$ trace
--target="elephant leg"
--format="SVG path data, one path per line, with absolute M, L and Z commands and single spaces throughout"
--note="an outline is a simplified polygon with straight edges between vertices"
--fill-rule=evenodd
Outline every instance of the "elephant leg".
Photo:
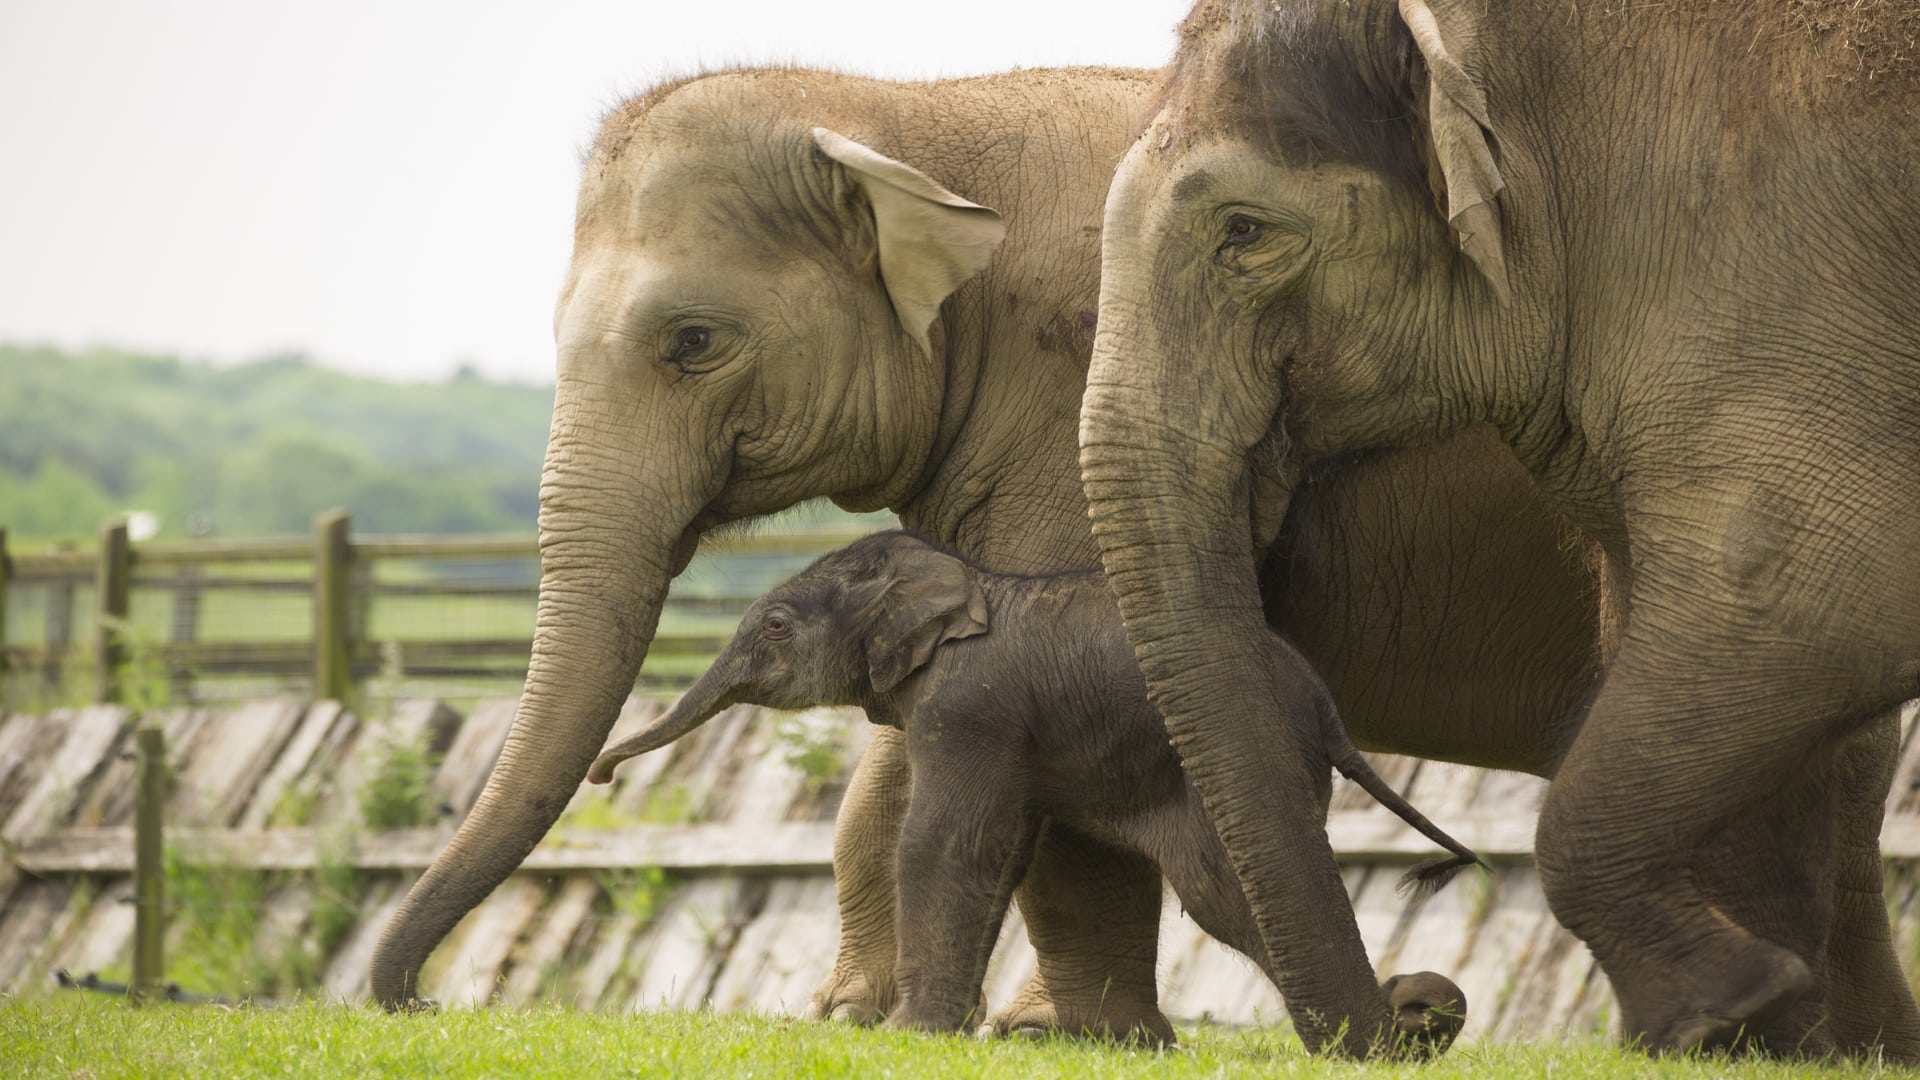
M 1017 799 L 983 793 L 972 784 L 957 792 L 946 784 L 922 783 L 907 816 L 899 848 L 899 898 L 897 924 L 900 945 L 897 969 L 901 1000 L 887 1020 L 888 1026 L 935 1032 L 956 1032 L 981 1021 L 982 986 L 989 961 L 1015 885 L 1025 874 L 1038 827 Z
M 1829 943 L 1835 928 L 1835 872 L 1839 829 L 1835 816 L 1840 790 L 1834 774 L 1832 754 L 1812 756 L 1794 782 L 1750 803 L 1736 819 L 1723 823 L 1699 842 L 1686 862 L 1688 874 L 1715 909 L 1749 933 L 1792 952 L 1808 967 L 1809 984 L 1805 993 L 1770 1020 L 1750 1024 L 1742 1041 L 1773 1056 L 1822 1058 L 1836 1050 L 1828 1023 Z
M 1035 975 L 1018 996 L 988 1020 L 997 1034 L 1035 1034 L 1056 1031 L 1114 1039 L 1138 1039 L 1169 1044 L 1175 1041 L 1174 1029 L 1157 1005 L 1157 944 L 1162 896 L 1160 871 L 1143 856 L 1110 847 L 1050 821 L 1042 826 L 1029 870 L 1016 895 L 1038 960 Z
M 1899 709 L 1891 710 L 1840 747 L 1836 758 L 1838 843 L 1835 854 L 1835 923 L 1828 945 L 1828 1005 L 1831 1036 L 1840 1054 L 1867 1057 L 1878 1047 L 1891 1060 L 1910 1063 L 1920 1061 L 1920 1013 L 1897 956 L 1884 896 L 1884 878 L 1879 839 L 1889 785 L 1898 762 L 1900 742 Z
M 1542 881 L 1555 916 L 1592 948 L 1618 993 L 1626 1035 L 1652 1051 L 1724 1046 L 1781 1018 L 1816 981 L 1808 961 L 1744 927 L 1697 881 L 1692 859 L 1713 834 L 1795 787 L 1809 760 L 1821 760 L 1866 717 L 1835 715 L 1852 678 L 1846 657 L 1776 640 L 1694 640 L 1670 627 L 1645 634 L 1631 628 L 1543 807 L 1536 847 Z M 1827 826 L 1795 811 L 1767 830 L 1777 845 L 1829 844 Z M 1635 612 L 1673 609 L 1673 596 L 1635 602 Z M 1771 883 L 1748 877 L 1761 892 L 1790 895 L 1791 881 Z
M 904 736 L 895 727 L 879 727 L 854 771 L 836 819 L 834 843 L 834 878 L 841 923 L 838 951 L 832 971 L 812 995 L 807 1015 L 815 1018 L 847 1020 L 866 1025 L 878 1023 L 894 1009 L 896 995 L 895 872 L 896 852 L 911 793 L 911 777 Z
M 1814 982 L 1808 992 L 1777 1018 L 1752 1030 L 1753 1040 L 1771 1054 L 1819 1059 L 1832 1054 L 1863 1058 L 1880 1052 L 1896 1060 L 1913 1060 L 1920 1049 L 1920 1016 L 1898 960 L 1885 907 L 1879 841 L 1885 794 L 1898 759 L 1899 713 L 1893 709 L 1839 742 L 1818 766 L 1805 769 L 1795 787 L 1771 793 L 1748 817 L 1718 832 L 1697 854 L 1693 876 L 1734 921 L 1765 939 L 1790 948 L 1808 964 Z

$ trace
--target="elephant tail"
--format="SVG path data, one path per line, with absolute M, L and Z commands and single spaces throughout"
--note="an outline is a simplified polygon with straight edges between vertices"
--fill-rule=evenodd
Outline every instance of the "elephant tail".
M 1424 900 L 1441 890 L 1460 870 L 1476 865 L 1490 869 L 1470 848 L 1462 854 L 1440 857 L 1419 863 L 1407 872 L 1396 886 L 1396 892 L 1414 901 Z
M 1476 865 L 1490 869 L 1476 852 L 1435 825 L 1376 774 L 1347 736 L 1335 710 L 1330 705 L 1322 711 L 1322 734 L 1324 748 L 1332 764 L 1341 774 L 1357 784 L 1378 802 L 1420 833 L 1446 849 L 1452 854 L 1418 863 L 1402 877 L 1396 890 L 1412 899 L 1422 900 L 1438 892 L 1461 870 Z

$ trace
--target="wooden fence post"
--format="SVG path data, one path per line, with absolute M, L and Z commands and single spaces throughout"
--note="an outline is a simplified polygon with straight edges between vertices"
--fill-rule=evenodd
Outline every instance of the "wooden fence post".
M 74 591 L 72 580 L 64 575 L 50 580 L 45 587 L 46 600 L 44 665 L 39 677 L 52 685 L 59 685 L 63 678 L 72 642 Z M 57 552 L 67 552 L 75 550 L 71 541 L 58 541 L 53 549 Z
M 314 695 L 316 699 L 346 700 L 351 686 L 351 657 L 350 608 L 351 594 L 349 530 L 350 518 L 346 509 L 334 509 L 316 517 L 314 527 L 313 609 L 314 615 Z
M 8 671 L 7 642 L 7 587 L 12 568 L 10 559 L 7 552 L 5 525 L 0 525 L 0 678 L 5 678 Z
M 130 573 L 131 556 L 126 518 L 112 518 L 102 526 L 100 537 L 100 555 L 96 579 L 95 642 L 95 702 L 106 703 L 118 700 L 120 692 L 120 669 L 125 659 L 124 625 L 129 609 Z
M 164 734 L 159 726 L 143 723 L 136 731 L 137 775 L 134 805 L 135 831 L 135 917 L 133 971 L 130 992 L 136 1002 L 160 997 L 164 983 L 165 884 L 162 819 L 166 787 L 166 763 Z
M 202 573 L 201 566 L 188 564 L 180 568 L 174 593 L 169 641 L 177 645 L 189 646 L 197 641 L 197 631 L 200 609 L 201 591 L 198 581 Z M 170 666 L 169 676 L 173 700 L 177 702 L 191 702 L 193 683 L 193 672 L 184 665 Z

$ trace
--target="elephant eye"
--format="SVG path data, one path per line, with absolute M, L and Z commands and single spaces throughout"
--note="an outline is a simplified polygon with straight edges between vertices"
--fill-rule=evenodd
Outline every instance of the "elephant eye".
M 711 343 L 713 336 L 711 330 L 703 326 L 689 326 L 679 330 L 674 337 L 670 359 L 676 363 L 694 358 L 707 349 Z
M 1243 214 L 1233 214 L 1226 221 L 1226 237 L 1222 246 L 1247 246 L 1258 240 L 1264 231 L 1264 225 L 1256 219 Z
M 784 615 L 774 614 L 766 617 L 763 623 L 763 635 L 770 639 L 777 640 L 786 639 L 791 633 L 791 624 Z

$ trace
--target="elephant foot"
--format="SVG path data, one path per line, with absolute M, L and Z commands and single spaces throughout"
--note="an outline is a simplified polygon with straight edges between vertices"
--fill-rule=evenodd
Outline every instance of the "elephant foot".
M 1658 1054 L 1733 1049 L 1780 1017 L 1815 984 L 1808 965 L 1792 953 L 1763 944 L 1730 963 L 1704 965 L 1702 975 L 1669 980 L 1667 989 L 1658 995 L 1665 1007 L 1659 1011 L 1648 1010 L 1640 1027 L 1645 1050 Z
M 996 1037 L 1019 1038 L 1041 1038 L 1063 1035 L 1118 1042 L 1170 1047 L 1178 1041 L 1171 1023 L 1153 1002 L 1129 1002 L 1115 995 L 1086 1003 L 1052 1000 L 1028 991 L 988 1018 L 982 1032 Z
M 863 1026 L 874 1026 L 886 1019 L 893 1008 L 895 995 L 890 983 L 883 984 L 857 972 L 847 972 L 836 968 L 812 995 L 806 1014 L 808 1019 L 841 1021 Z M 884 984 L 884 991 L 876 988 Z
M 1391 976 L 1380 987 L 1393 1013 L 1396 1034 L 1401 1052 L 1416 1058 L 1428 1058 L 1444 1053 L 1463 1029 L 1467 1015 L 1466 996 L 1452 980 L 1438 973 L 1425 971 Z
M 983 1013 L 981 1006 L 959 1011 L 943 1006 L 921 1007 L 909 1001 L 901 1004 L 886 1018 L 884 1026 L 891 1029 L 909 1030 L 932 1034 L 955 1034 L 967 1031 Z

